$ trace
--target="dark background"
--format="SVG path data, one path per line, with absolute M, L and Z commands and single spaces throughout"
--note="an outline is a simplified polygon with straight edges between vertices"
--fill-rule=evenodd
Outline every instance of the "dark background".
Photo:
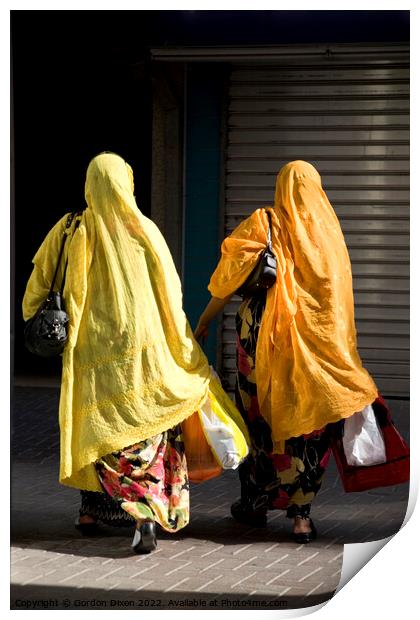
M 137 201 L 144 214 L 150 216 L 152 93 L 152 71 L 149 48 L 170 45 L 180 46 L 297 44 L 305 43 L 404 42 L 409 40 L 409 11 L 11 11 L 12 128 L 12 316 L 14 320 L 12 327 L 12 347 L 15 351 L 13 363 L 17 375 L 58 373 L 60 360 L 35 359 L 23 348 L 21 303 L 27 280 L 32 269 L 31 260 L 47 232 L 63 214 L 84 207 L 84 176 L 90 159 L 103 150 L 115 151 L 128 161 L 134 169 Z

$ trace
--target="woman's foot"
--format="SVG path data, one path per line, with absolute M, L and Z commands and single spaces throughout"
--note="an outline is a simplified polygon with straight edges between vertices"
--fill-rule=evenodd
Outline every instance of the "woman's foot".
M 316 538 L 317 534 L 316 529 L 312 520 L 308 515 L 304 517 L 300 515 L 296 515 L 294 518 L 294 525 L 292 535 L 293 540 L 299 544 L 305 544 L 310 542 Z
M 81 532 L 85 536 L 95 536 L 100 533 L 100 529 L 97 522 L 96 518 L 89 515 L 80 515 L 75 522 L 75 528 Z
M 151 520 L 146 520 L 142 521 L 137 521 L 137 523 L 131 547 L 136 554 L 146 554 L 156 549 L 157 545 L 155 525 L 155 522 Z
M 239 522 L 248 525 L 255 527 L 267 527 L 267 520 L 266 511 L 262 510 L 258 511 L 247 510 L 243 505 L 239 499 L 231 505 L 231 513 L 234 519 Z

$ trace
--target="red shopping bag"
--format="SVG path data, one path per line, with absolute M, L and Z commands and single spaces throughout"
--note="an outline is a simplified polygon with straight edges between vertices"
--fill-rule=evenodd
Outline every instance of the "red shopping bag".
M 343 421 L 335 425 L 335 431 L 332 440 L 332 450 L 345 492 L 358 492 L 384 486 L 391 486 L 409 481 L 409 448 L 392 421 L 390 410 L 380 394 L 372 405 L 377 421 L 383 436 L 386 452 L 386 463 L 369 466 L 348 466 L 344 452 L 342 440 L 343 426 Z

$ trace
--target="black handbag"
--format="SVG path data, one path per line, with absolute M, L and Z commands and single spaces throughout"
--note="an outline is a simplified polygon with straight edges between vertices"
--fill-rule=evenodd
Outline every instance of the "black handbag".
M 276 280 L 277 268 L 277 261 L 272 249 L 271 228 L 271 217 L 269 211 L 266 211 L 268 219 L 267 246 L 253 270 L 246 280 L 238 289 L 236 293 L 244 298 L 252 297 L 268 290 L 273 285 Z
M 66 241 L 69 235 L 67 231 L 70 228 L 75 217 L 81 214 L 81 212 L 74 212 L 69 215 L 67 220 L 56 268 L 47 298 L 42 302 L 35 315 L 26 322 L 24 332 L 25 345 L 30 352 L 43 357 L 48 357 L 61 354 L 67 341 L 67 326 L 69 321 L 69 317 L 65 310 L 63 295 L 68 260 L 66 262 L 60 291 L 55 291 L 54 288 Z M 74 229 L 76 229 L 80 222 L 78 218 Z

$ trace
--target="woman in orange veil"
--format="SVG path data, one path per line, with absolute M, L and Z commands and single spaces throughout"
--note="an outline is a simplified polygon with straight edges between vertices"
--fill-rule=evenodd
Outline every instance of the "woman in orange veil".
M 236 317 L 237 357 L 236 402 L 248 426 L 253 445 L 250 455 L 240 467 L 241 499 L 232 505 L 232 515 L 239 521 L 265 526 L 267 509 L 286 509 L 288 518 L 294 518 L 293 538 L 298 542 L 308 542 L 316 536 L 315 526 L 309 516 L 312 502 L 320 487 L 330 452 L 329 425 L 362 410 L 377 398 L 377 387 L 363 366 L 357 351 L 351 264 L 339 222 L 322 186 L 320 175 L 312 165 L 303 161 L 294 161 L 283 167 L 277 176 L 274 204 L 270 209 L 258 209 L 242 222 L 222 244 L 222 255 L 208 286 L 212 298 L 200 319 L 195 332 L 197 338 L 206 336 L 209 323 L 231 298 L 253 270 L 267 244 L 268 210 L 270 214 L 273 250 L 277 261 L 276 283 L 266 292 L 243 300 Z

